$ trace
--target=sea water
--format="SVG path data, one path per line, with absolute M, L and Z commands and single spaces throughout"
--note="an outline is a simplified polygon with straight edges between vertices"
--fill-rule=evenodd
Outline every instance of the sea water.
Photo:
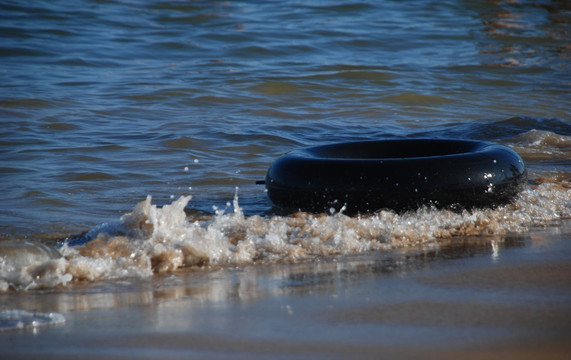
M 554 226 L 571 216 L 571 151 L 569 10 L 563 1 L 490 2 L 486 1 L 318 1 L 251 2 L 247 1 L 83 1 L 1 2 L 0 7 L 0 179 L 4 193 L 0 198 L 0 291 L 63 287 L 79 282 L 150 277 L 192 267 L 207 272 L 220 267 L 308 261 L 316 259 L 422 246 L 437 247 L 440 240 L 466 235 L 500 235 L 525 232 L 536 226 Z M 401 214 L 386 210 L 362 215 L 296 213 L 285 215 L 273 208 L 258 180 L 262 180 L 270 163 L 285 152 L 301 147 L 343 141 L 416 137 L 476 139 L 501 143 L 519 152 L 529 169 L 529 185 L 511 204 L 494 209 L 455 211 L 426 208 Z

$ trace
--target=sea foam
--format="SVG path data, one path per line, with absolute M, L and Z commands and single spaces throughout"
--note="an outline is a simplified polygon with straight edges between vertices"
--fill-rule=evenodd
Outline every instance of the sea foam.
M 337 255 L 352 255 L 407 247 L 438 246 L 439 239 L 448 239 L 456 236 L 501 235 L 524 232 L 534 226 L 550 225 L 557 220 L 571 218 L 571 190 L 568 183 L 546 182 L 526 188 L 518 197 L 514 203 L 493 209 L 468 210 L 458 211 L 423 208 L 401 214 L 386 210 L 371 214 L 352 217 L 342 213 L 328 214 L 313 214 L 300 212 L 287 216 L 245 216 L 236 195 L 232 206 L 211 216 L 190 217 L 184 212 L 192 198 L 185 195 L 167 205 L 160 207 L 152 203 L 152 196 L 148 197 L 114 223 L 104 224 L 91 230 L 87 242 L 79 246 L 67 241 L 56 251 L 39 244 L 26 243 L 7 249 L 6 242 L 0 250 L 0 289 L 4 291 L 9 288 L 28 289 L 66 285 L 71 281 L 148 277 L 158 273 L 169 273 L 181 268 L 212 268 L 248 265 L 259 263 L 296 262 Z

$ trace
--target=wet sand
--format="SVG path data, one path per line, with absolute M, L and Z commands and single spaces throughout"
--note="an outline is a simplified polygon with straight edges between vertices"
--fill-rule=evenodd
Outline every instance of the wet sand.
M 523 235 L 455 238 L 441 243 L 439 247 L 372 253 L 362 256 L 319 259 L 298 264 L 258 265 L 231 269 L 193 270 L 141 280 L 76 284 L 66 289 L 0 294 L 3 309 L 62 313 L 66 318 L 66 325 L 0 332 L 0 354 L 2 359 L 71 359 L 158 358 L 242 359 L 261 358 L 284 359 L 377 359 L 381 358 L 402 359 L 568 359 L 571 355 L 571 222 L 567 220 L 555 226 L 533 230 Z

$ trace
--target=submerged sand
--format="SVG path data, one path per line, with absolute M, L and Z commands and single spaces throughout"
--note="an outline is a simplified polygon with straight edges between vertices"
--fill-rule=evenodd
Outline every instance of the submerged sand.
M 3 308 L 45 313 L 56 312 L 66 317 L 64 324 L 0 332 L 0 354 L 2 359 L 72 359 L 154 358 L 169 359 L 242 359 L 261 358 L 284 359 L 377 359 L 381 358 L 402 359 L 569 359 L 571 353 L 571 220 L 566 220 L 548 227 L 533 229 L 525 234 L 488 237 L 460 237 L 449 239 L 435 247 L 372 252 L 364 255 L 309 260 L 296 264 L 252 265 L 244 267 L 194 270 L 142 279 L 77 284 L 67 288 L 1 294 Z

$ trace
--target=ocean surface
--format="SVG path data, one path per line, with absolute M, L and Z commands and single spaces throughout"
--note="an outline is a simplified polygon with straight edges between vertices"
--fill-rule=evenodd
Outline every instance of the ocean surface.
M 571 217 L 571 9 L 567 1 L 265 1 L 87 1 L 6 1 L 0 3 L 0 220 L 0 292 L 27 292 L 101 281 L 149 278 L 190 268 L 205 272 L 225 267 L 294 263 L 410 248 L 434 247 L 457 236 L 502 236 L 525 233 L 536 227 L 556 227 Z M 454 211 L 425 208 L 401 214 L 385 211 L 359 216 L 299 213 L 284 216 L 273 208 L 261 184 L 273 159 L 299 147 L 345 141 L 417 137 L 475 139 L 501 143 L 519 152 L 529 169 L 529 184 L 513 203 L 496 209 Z M 5 327 L 62 320 L 56 315 L 35 315 L 8 308 L 1 318 Z

